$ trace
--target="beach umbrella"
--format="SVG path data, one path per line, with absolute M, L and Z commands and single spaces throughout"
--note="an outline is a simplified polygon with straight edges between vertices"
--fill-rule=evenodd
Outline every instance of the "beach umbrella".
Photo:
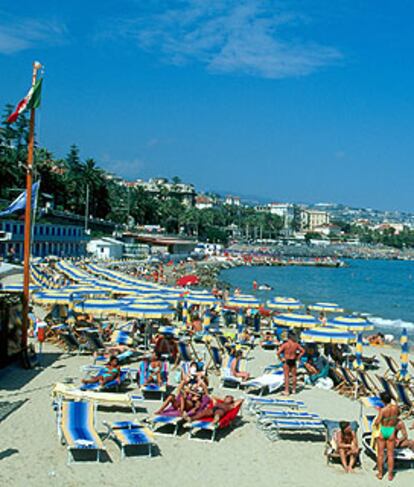
M 345 344 L 354 343 L 356 339 L 354 334 L 348 331 L 341 330 L 337 328 L 324 326 L 322 327 L 314 328 L 309 330 L 303 331 L 301 335 L 301 341 L 308 343 L 328 343 Z
M 193 305 L 197 305 L 212 306 L 219 303 L 219 301 L 213 294 L 209 293 L 191 293 L 185 297 L 186 302 L 189 304 Z
M 122 302 L 112 299 L 92 299 L 79 302 L 74 304 L 74 311 L 88 313 L 94 315 L 114 314 L 118 314 L 122 306 Z
M 174 311 L 170 308 L 166 307 L 164 308 L 160 307 L 150 308 L 132 304 L 133 305 L 129 305 L 123 306 L 119 313 L 120 314 L 129 318 L 148 319 L 160 319 L 162 318 L 173 319 L 174 315 Z
M 407 328 L 403 328 L 400 340 L 401 348 L 401 352 L 400 357 L 401 365 L 399 375 L 399 380 L 405 381 L 409 379 L 408 368 L 408 357 L 409 353 L 408 336 Z
M 350 331 L 356 333 L 367 331 L 370 331 L 374 329 L 374 325 L 370 322 L 365 319 L 360 317 L 346 316 L 340 316 L 328 321 L 327 324 L 329 326 L 338 327 L 337 328 Z
M 51 304 L 57 304 L 61 305 L 68 304 L 70 300 L 72 292 L 59 291 L 55 291 L 49 290 L 47 291 L 38 292 L 33 295 L 33 301 L 38 304 L 42 305 Z
M 237 308 L 259 308 L 261 304 L 260 304 L 259 300 L 255 297 L 250 295 L 235 295 L 230 297 L 229 297 L 226 303 L 227 306 Z
M 294 310 L 299 309 L 303 307 L 303 304 L 299 301 L 297 299 L 285 297 L 277 297 L 270 300 L 269 300 L 267 304 L 268 308 L 275 309 L 289 309 Z
M 362 370 L 364 368 L 362 359 L 363 347 L 363 339 L 361 331 L 357 336 L 356 350 L 355 353 L 355 368 L 358 369 Z
M 273 318 L 273 323 L 279 326 L 291 327 L 298 328 L 312 328 L 322 325 L 318 319 L 311 315 L 301 314 L 287 313 L 278 315 Z
M 326 312 L 339 313 L 344 311 L 345 310 L 338 305 L 339 304 L 333 303 L 324 302 L 320 302 L 309 306 L 309 310 L 310 309 L 314 311 L 321 311 Z

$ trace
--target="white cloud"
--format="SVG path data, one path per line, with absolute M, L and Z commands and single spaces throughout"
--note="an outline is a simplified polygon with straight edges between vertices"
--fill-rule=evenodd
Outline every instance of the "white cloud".
M 285 11 L 276 0 L 182 0 L 173 9 L 168 1 L 166 9 L 155 13 L 146 11 L 143 15 L 121 20 L 113 24 L 112 37 L 123 37 L 136 42 L 140 48 L 153 52 L 160 51 L 163 60 L 171 64 L 180 65 L 196 62 L 203 64 L 210 72 L 238 72 L 266 78 L 280 78 L 305 75 L 342 58 L 340 52 L 335 48 L 300 39 L 291 34 L 306 21 L 302 15 Z
M 5 54 L 12 54 L 24 50 L 41 46 L 60 44 L 67 38 L 67 30 L 64 24 L 56 20 L 40 19 L 20 18 L 12 17 L 0 12 L 0 53 Z

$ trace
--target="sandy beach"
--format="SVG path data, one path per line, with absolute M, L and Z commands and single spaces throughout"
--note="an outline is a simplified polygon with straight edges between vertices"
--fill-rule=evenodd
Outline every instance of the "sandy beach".
M 55 485 L 60 486 L 134 486 L 141 485 L 164 486 L 217 485 L 240 486 L 260 485 L 269 486 L 287 484 L 300 487 L 311 484 L 325 486 L 334 485 L 341 486 L 352 485 L 357 486 L 380 485 L 373 470 L 374 463 L 364 455 L 362 467 L 351 475 L 344 474 L 339 465 L 327 466 L 324 454 L 324 441 L 294 441 L 288 438 L 271 443 L 255 425 L 255 420 L 244 411 L 241 423 L 238 427 L 222 436 L 214 444 L 188 439 L 188 433 L 176 438 L 161 436 L 155 438 L 160 451 L 154 458 L 138 457 L 120 461 L 119 447 L 111 440 L 105 441 L 111 461 L 99 464 L 82 464 L 66 465 L 66 449 L 59 443 L 56 431 L 56 417 L 52 407 L 50 392 L 52 385 L 67 378 L 79 379 L 81 366 L 92 361 L 88 356 L 67 356 L 57 349 L 48 345 L 42 359 L 43 367 L 30 372 L 14 366 L 0 372 L 0 401 L 26 400 L 24 404 L 0 424 L 0 485 L 21 486 Z M 311 388 L 301 392 L 296 396 L 305 402 L 309 410 L 329 419 L 358 419 L 360 411 L 360 402 L 347 399 L 334 392 Z M 252 373 L 258 373 L 264 365 L 271 363 L 274 356 L 271 352 L 257 351 L 248 366 Z M 103 433 L 102 420 L 108 420 L 132 418 L 132 413 L 125 411 L 98 410 L 98 431 Z M 402 486 L 412 485 L 413 471 L 398 471 L 394 484 Z M 145 407 L 149 413 L 156 407 L 157 403 L 146 403 Z M 144 411 L 138 414 L 138 419 L 144 418 L 148 413 Z M 223 389 L 215 387 L 215 392 L 223 395 Z

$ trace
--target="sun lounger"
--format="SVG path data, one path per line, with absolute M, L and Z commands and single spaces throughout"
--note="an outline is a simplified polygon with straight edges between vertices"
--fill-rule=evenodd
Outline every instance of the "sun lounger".
M 406 384 L 398 382 L 390 382 L 394 389 L 397 395 L 399 404 L 404 411 L 404 418 L 414 415 L 414 400 L 410 391 Z
M 89 390 L 100 391 L 119 391 L 122 387 L 127 385 L 130 381 L 129 371 L 125 370 L 121 370 L 119 377 L 115 378 L 115 379 L 105 383 L 104 385 L 99 382 L 84 384 L 79 388 L 83 391 Z M 102 367 L 101 369 L 97 370 L 95 375 L 100 375 L 103 371 Z
M 299 401 L 291 399 L 285 399 L 267 398 L 251 396 L 246 396 L 246 406 L 248 411 L 255 414 L 258 410 L 265 407 L 268 408 L 281 408 L 297 409 L 304 408 L 306 404 L 302 401 Z
M 394 376 L 398 374 L 400 369 L 399 366 L 395 360 L 390 356 L 385 354 L 381 354 L 384 360 L 387 367 L 387 371 L 385 373 L 385 377 Z
M 197 421 L 184 424 L 190 431 L 190 439 L 202 439 L 200 438 L 196 438 L 195 434 L 196 435 L 201 432 L 207 432 L 211 435 L 209 440 L 213 443 L 216 438 L 218 430 L 219 431 L 229 427 L 235 422 L 238 415 L 240 411 L 241 405 L 241 404 L 233 408 L 220 419 L 218 423 L 214 423 L 214 418 L 207 418 Z
M 247 392 L 254 391 L 259 391 L 260 396 L 267 391 L 267 392 L 272 393 L 278 390 L 283 387 L 284 383 L 284 374 L 282 370 L 276 371 L 270 374 L 264 374 L 261 376 L 247 381 L 242 383 L 242 386 L 246 388 Z
M 395 448 L 394 453 L 395 467 L 401 466 L 410 467 L 414 467 L 414 453 L 411 449 L 407 448 Z M 375 445 L 372 444 L 372 432 L 369 431 L 362 434 L 362 443 L 366 453 L 369 457 L 375 461 L 377 460 L 377 451 Z
M 79 353 L 83 352 L 87 350 L 87 344 L 79 342 L 76 337 L 70 329 L 66 328 L 58 331 L 58 335 L 62 342 L 69 352 L 76 351 Z
M 68 455 L 68 465 L 74 460 L 77 455 L 89 456 L 88 454 L 92 453 L 96 454 L 96 461 L 99 462 L 101 452 L 105 449 L 101 440 L 95 428 L 95 413 L 96 407 L 92 402 L 82 401 L 63 401 L 58 414 L 58 432 L 62 443 L 67 445 Z
M 177 415 L 173 415 L 163 414 L 155 415 L 149 418 L 148 421 L 153 432 L 170 436 L 176 436 L 178 432 L 179 428 L 183 421 L 183 418 L 177 413 Z
M 108 428 L 108 436 L 112 437 L 115 442 L 121 447 L 121 459 L 125 459 L 127 451 L 143 449 L 141 447 L 146 447 L 148 456 L 151 457 L 154 443 L 154 437 L 152 432 L 146 427 L 134 421 L 118 421 L 110 424 L 105 421 L 102 423 Z
M 398 402 L 399 399 L 393 383 L 384 376 L 376 375 L 377 378 L 380 384 L 383 391 L 390 395 L 392 399 Z
M 144 384 L 148 379 L 148 364 L 146 361 L 142 361 L 139 365 L 138 373 L 138 377 L 140 389 L 144 397 L 144 399 L 149 400 L 154 399 L 159 400 L 159 399 L 163 400 L 165 395 L 167 391 L 168 375 L 168 366 L 166 361 L 163 362 L 162 367 L 161 376 L 163 381 L 162 385 L 152 383 Z
M 258 410 L 257 413 L 257 427 L 265 431 L 273 428 L 276 423 L 281 420 L 288 420 L 311 421 L 320 421 L 321 419 L 319 415 L 315 413 L 311 413 L 306 411 L 290 410 Z
M 324 424 L 320 419 L 310 420 L 288 419 L 276 419 L 264 430 L 267 437 L 272 441 L 280 439 L 282 434 L 286 433 L 303 434 L 312 434 L 319 435 L 325 434 L 325 430 L 326 428 Z
M 89 391 L 82 391 L 62 383 L 56 383 L 52 390 L 52 396 L 58 399 L 62 399 L 78 401 L 85 400 L 95 403 L 99 406 L 117 406 L 130 408 L 135 414 L 137 405 L 143 401 L 143 397 L 137 394 Z

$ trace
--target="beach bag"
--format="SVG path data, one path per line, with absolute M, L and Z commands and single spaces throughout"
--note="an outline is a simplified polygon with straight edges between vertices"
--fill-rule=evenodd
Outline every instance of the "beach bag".
M 321 389 L 328 390 L 332 389 L 334 386 L 334 384 L 331 378 L 327 377 L 323 378 L 321 378 L 316 381 L 315 386 Z

